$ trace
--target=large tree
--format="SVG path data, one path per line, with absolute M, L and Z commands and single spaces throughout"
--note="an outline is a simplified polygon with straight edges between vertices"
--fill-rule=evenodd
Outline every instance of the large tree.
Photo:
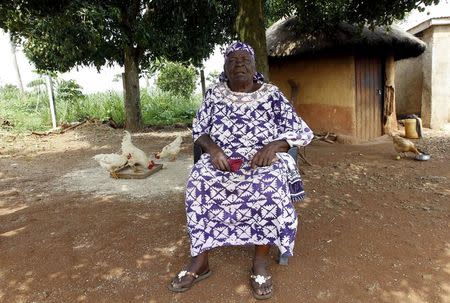
M 282 16 L 290 16 L 294 15 L 299 17 L 299 25 L 304 32 L 309 33 L 319 30 L 332 30 L 334 26 L 342 22 L 363 26 L 381 26 L 390 25 L 396 20 L 400 20 L 404 18 L 405 14 L 417 8 L 422 11 L 425 6 L 439 3 L 439 0 L 316 0 L 312 1 L 308 0 L 264 0 L 272 18 L 277 19 Z
M 266 45 L 265 27 L 264 24 L 266 23 L 264 14 L 263 1 L 259 0 L 238 0 L 238 10 L 236 18 L 236 30 L 239 36 L 240 40 L 250 44 L 254 48 L 256 57 L 256 63 L 259 72 L 263 73 L 266 79 L 269 80 L 269 68 L 267 56 Z
M 233 36 L 234 27 L 235 6 L 233 1 L 195 0 L 68 0 L 57 1 L 42 0 L 11 0 L 0 2 L 0 27 L 10 32 L 16 43 L 21 43 L 26 54 L 38 69 L 63 72 L 80 65 L 101 67 L 107 64 L 117 63 L 124 66 L 124 92 L 126 119 L 126 127 L 132 131 L 141 128 L 141 121 L 139 87 L 139 74 L 148 67 L 155 59 L 164 57 L 169 60 L 188 62 L 198 66 L 210 53 L 216 44 L 223 43 Z
M 265 43 L 260 43 L 266 38 L 261 36 L 261 29 L 271 24 L 280 18 L 290 16 L 297 16 L 299 29 L 307 35 L 319 31 L 332 31 L 337 24 L 345 22 L 361 26 L 376 26 L 391 25 L 393 21 L 403 19 L 407 13 L 416 8 L 421 9 L 428 5 L 437 4 L 440 0 L 239 0 L 239 12 L 236 24 L 240 39 L 250 43 L 253 45 L 257 54 L 266 54 L 266 47 Z M 267 64 L 265 60 L 256 61 L 258 70 L 267 72 L 268 68 Z M 261 17 L 265 15 L 265 24 Z

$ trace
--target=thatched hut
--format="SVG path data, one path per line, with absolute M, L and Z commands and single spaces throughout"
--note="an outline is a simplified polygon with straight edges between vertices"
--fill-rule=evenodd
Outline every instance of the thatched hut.
M 426 44 L 413 36 L 396 28 L 387 31 L 377 27 L 373 31 L 366 28 L 361 29 L 347 24 L 338 25 L 332 34 L 317 33 L 313 35 L 304 35 L 298 29 L 295 18 L 289 18 L 273 24 L 266 32 L 271 81 L 280 87 L 287 97 L 290 98 L 298 112 L 316 132 L 327 131 L 354 137 L 363 140 L 379 136 L 396 128 L 394 83 L 395 61 L 401 59 L 420 55 L 426 48 Z

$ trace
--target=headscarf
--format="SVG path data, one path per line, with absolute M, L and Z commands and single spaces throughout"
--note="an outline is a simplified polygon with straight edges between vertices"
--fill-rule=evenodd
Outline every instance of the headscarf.
M 255 59 L 255 53 L 252 47 L 248 44 L 244 43 L 240 41 L 237 41 L 228 46 L 224 53 L 225 62 L 231 53 L 236 51 L 241 50 L 248 52 L 251 56 L 254 61 Z M 253 77 L 253 81 L 259 83 L 264 83 L 265 81 L 263 74 L 256 72 Z M 227 82 L 228 80 L 224 71 L 219 75 L 219 81 L 222 82 Z
M 252 47 L 249 45 L 240 41 L 237 41 L 230 45 L 229 45 L 225 51 L 224 55 L 225 61 L 231 53 L 239 50 L 243 50 L 247 52 L 251 55 L 252 59 L 255 60 L 255 53 Z

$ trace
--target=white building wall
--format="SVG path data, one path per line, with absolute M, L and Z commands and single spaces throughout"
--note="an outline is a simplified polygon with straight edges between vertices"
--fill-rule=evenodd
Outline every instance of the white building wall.
M 433 28 L 429 28 L 422 33 L 422 40 L 427 43 L 427 48 L 421 56 L 422 60 L 423 74 L 423 79 L 421 97 L 421 116 L 424 127 L 430 127 L 431 124 L 432 112 L 431 106 L 432 102 L 432 80 L 433 71 L 432 73 L 433 65 L 432 63 L 433 59 L 434 44 L 433 35 Z
M 423 76 L 422 55 L 417 57 L 400 60 L 396 62 L 396 70 L 395 74 L 396 114 L 398 115 L 417 114 L 421 114 L 422 94 Z
M 431 115 L 430 128 L 440 128 L 446 124 L 449 120 L 450 104 L 450 24 L 446 25 L 441 25 L 433 27 L 433 43 L 432 66 L 432 92 Z

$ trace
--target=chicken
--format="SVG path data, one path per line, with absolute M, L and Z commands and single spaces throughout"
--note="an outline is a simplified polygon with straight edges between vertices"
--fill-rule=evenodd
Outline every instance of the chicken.
M 397 153 L 402 153 L 400 154 L 406 155 L 406 152 L 411 152 L 416 154 L 417 155 L 421 154 L 421 151 L 415 147 L 414 143 L 409 140 L 408 140 L 397 135 L 396 135 L 394 136 L 393 137 L 393 141 L 394 147 Z M 399 155 L 398 154 L 397 159 L 401 156 Z
M 133 145 L 131 138 L 131 134 L 126 130 L 122 142 L 122 155 L 125 155 L 128 159 L 128 163 L 127 165 L 131 167 L 135 172 L 139 171 L 139 167 L 145 167 L 149 169 L 153 167 L 152 161 L 150 161 L 145 152 Z
M 154 155 L 156 159 L 165 158 L 170 158 L 170 161 L 175 161 L 177 156 L 181 149 L 182 138 L 179 134 L 175 140 L 164 147 L 161 152 L 160 152 Z
M 93 157 L 94 161 L 95 160 L 99 163 L 101 167 L 105 168 L 109 172 L 112 177 L 117 179 L 118 177 L 116 172 L 127 165 L 128 160 L 126 155 L 114 154 L 98 154 Z

